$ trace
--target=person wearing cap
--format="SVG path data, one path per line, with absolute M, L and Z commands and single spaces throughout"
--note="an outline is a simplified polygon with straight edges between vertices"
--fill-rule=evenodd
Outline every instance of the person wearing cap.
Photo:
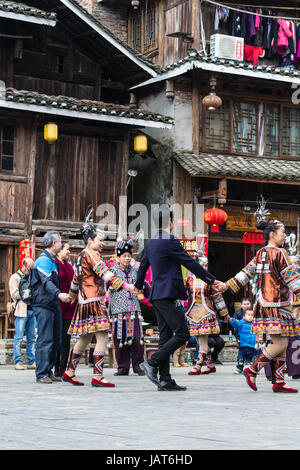
M 115 352 L 118 369 L 115 375 L 121 376 L 129 374 L 130 362 L 132 363 L 133 372 L 139 375 L 146 375 L 138 365 L 143 362 L 144 354 L 144 347 L 141 308 L 138 298 L 130 292 L 123 289 L 115 291 L 111 289 L 109 297 L 109 310 L 112 321 L 112 335 L 115 348 Z M 123 279 L 127 284 L 133 284 L 136 282 L 138 269 L 135 265 L 132 257 L 133 249 L 133 244 L 131 240 L 128 241 L 118 241 L 116 250 L 117 262 L 110 270 L 116 276 Z

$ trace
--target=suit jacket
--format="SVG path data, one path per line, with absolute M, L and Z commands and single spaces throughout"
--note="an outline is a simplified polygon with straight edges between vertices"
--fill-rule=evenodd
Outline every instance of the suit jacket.
M 177 238 L 163 230 L 157 232 L 154 238 L 148 240 L 143 258 L 140 265 L 135 285 L 137 289 L 142 290 L 147 270 L 151 265 L 152 271 L 152 283 L 149 300 L 157 300 L 166 298 L 179 299 L 183 300 L 187 299 L 187 294 L 182 275 L 181 266 L 185 267 L 199 278 L 210 284 L 214 283 L 215 277 L 205 270 L 201 265 L 188 255 Z

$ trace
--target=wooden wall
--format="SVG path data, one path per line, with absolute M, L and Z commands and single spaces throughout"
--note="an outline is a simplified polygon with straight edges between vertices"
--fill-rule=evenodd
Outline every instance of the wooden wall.
M 91 203 L 95 210 L 100 203 L 112 203 L 118 210 L 119 197 L 124 187 L 124 161 L 127 152 L 123 140 L 103 140 L 99 137 L 64 134 L 60 134 L 58 142 L 52 145 L 46 144 L 40 134 L 38 141 L 38 146 L 35 177 L 34 200 L 34 219 L 41 219 L 75 221 L 83 220 L 87 208 Z

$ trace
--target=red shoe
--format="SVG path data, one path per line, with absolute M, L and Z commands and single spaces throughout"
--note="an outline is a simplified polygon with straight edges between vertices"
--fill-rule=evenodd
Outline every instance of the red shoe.
M 202 375 L 206 375 L 211 373 L 215 373 L 216 371 L 216 367 L 213 367 L 209 368 L 209 367 L 203 371 L 202 374 Z
M 115 384 L 108 382 L 103 382 L 103 376 L 102 378 L 98 380 L 94 378 L 92 378 L 91 385 L 97 387 L 115 387 Z
M 189 370 L 188 375 L 200 375 L 201 373 L 201 368 L 199 367 L 195 367 L 190 371 Z
M 284 383 L 275 383 L 272 388 L 273 390 L 273 392 L 280 393 L 296 393 L 299 391 L 296 389 L 291 388 L 284 386 L 287 385 L 283 382 Z
M 256 374 L 252 373 L 249 368 L 245 368 L 243 373 L 246 378 L 247 383 L 250 388 L 255 391 L 257 391 L 257 387 L 255 383 L 253 383 L 250 379 L 250 377 L 256 377 Z
M 73 385 L 78 386 L 82 386 L 85 384 L 83 383 L 73 379 L 74 376 L 75 378 L 75 375 L 71 376 L 68 376 L 65 372 L 62 376 L 62 379 L 63 381 L 71 383 Z

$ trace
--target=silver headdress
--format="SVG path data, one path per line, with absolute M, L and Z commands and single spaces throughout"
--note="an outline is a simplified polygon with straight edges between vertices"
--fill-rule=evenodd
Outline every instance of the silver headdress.
M 288 249 L 289 257 L 292 262 L 299 262 L 300 258 L 299 254 L 297 254 L 297 250 L 298 242 L 296 235 L 293 233 L 292 233 L 286 237 L 286 244 L 288 245 Z
M 197 250 L 197 254 L 196 257 L 198 261 L 201 265 L 206 265 L 208 264 L 208 260 L 207 255 L 206 257 L 204 253 L 205 251 L 205 241 L 202 237 L 200 245 Z
M 266 201 L 262 195 L 260 195 L 257 199 L 257 205 L 258 207 L 254 214 L 253 214 L 256 218 L 257 219 L 257 223 L 259 223 L 262 221 L 266 221 L 266 216 L 270 215 L 270 213 L 266 208 L 267 201 Z

